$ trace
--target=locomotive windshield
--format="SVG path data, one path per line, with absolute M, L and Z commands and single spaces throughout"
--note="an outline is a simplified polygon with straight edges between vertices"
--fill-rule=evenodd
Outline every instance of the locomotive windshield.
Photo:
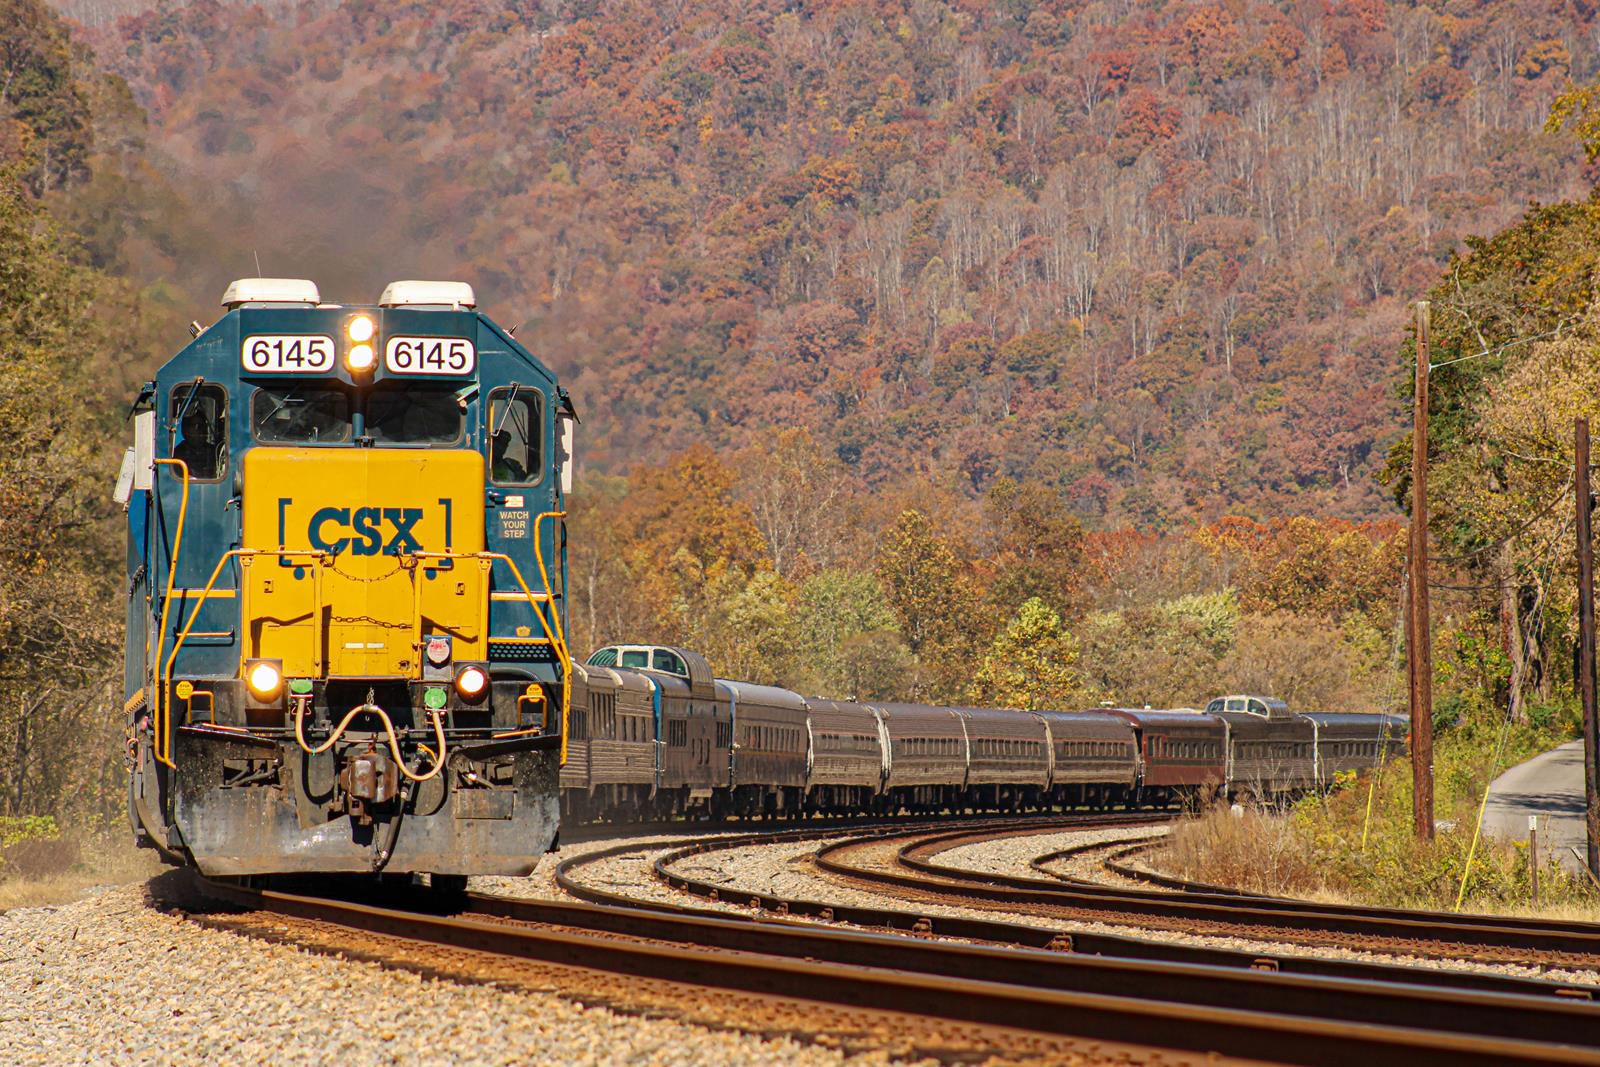
M 385 382 L 376 387 L 367 399 L 366 432 L 377 444 L 451 444 L 460 440 L 464 421 L 465 403 L 455 387 Z
M 256 441 L 264 443 L 334 443 L 348 441 L 351 435 L 350 396 L 344 389 L 333 385 L 296 385 L 257 389 L 252 404 L 252 430 Z

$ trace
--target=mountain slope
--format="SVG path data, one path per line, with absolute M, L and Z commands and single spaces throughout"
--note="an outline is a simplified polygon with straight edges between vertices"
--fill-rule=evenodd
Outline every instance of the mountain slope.
M 1498 230 L 1532 200 L 1571 196 L 1589 185 L 1576 146 L 1539 130 L 1553 93 L 1597 69 L 1593 3 L 1454 1 L 1441 10 L 1378 2 L 1077 4 L 727 2 L 527 4 L 472 0 L 401 4 L 368 1 L 276 8 L 171 5 L 85 33 L 106 68 L 125 77 L 150 115 L 153 158 L 214 238 L 204 257 L 180 265 L 185 285 L 209 295 L 239 273 L 311 274 L 332 298 L 371 299 L 390 277 L 463 276 L 570 378 L 585 417 L 585 459 L 615 471 L 701 441 L 736 447 L 783 425 L 806 425 L 870 485 L 922 470 L 979 490 L 1000 474 L 1049 483 L 1091 521 L 1152 526 L 1232 512 L 1380 515 L 1389 507 L 1371 474 L 1400 424 L 1390 373 L 1406 311 L 1466 234 Z

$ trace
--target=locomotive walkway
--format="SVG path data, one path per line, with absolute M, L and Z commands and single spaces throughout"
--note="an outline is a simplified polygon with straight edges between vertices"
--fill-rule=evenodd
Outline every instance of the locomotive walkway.
M 1539 816 L 1540 847 L 1542 855 L 1558 852 L 1563 866 L 1574 873 L 1581 873 L 1581 864 L 1570 849 L 1575 848 L 1583 855 L 1585 844 L 1583 741 L 1576 739 L 1509 769 L 1492 782 L 1484 819 L 1485 829 L 1505 839 L 1524 841 L 1528 838 L 1528 816 Z

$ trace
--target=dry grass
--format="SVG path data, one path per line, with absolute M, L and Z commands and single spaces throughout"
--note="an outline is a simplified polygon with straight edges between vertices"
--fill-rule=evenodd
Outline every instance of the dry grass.
M 151 851 L 136 849 L 127 835 L 110 832 L 74 833 L 69 831 L 55 838 L 20 841 L 0 852 L 0 910 L 62 903 L 79 897 L 85 890 L 98 885 L 145 881 L 164 869 Z
M 1227 807 L 1216 807 L 1196 817 L 1178 822 L 1151 859 L 1160 870 L 1183 878 L 1252 892 L 1334 902 L 1347 902 L 1350 896 L 1327 883 L 1326 871 L 1305 840 L 1285 818 L 1247 809 L 1240 815 L 1232 814 Z
M 1367 845 L 1362 846 L 1355 791 L 1323 801 L 1310 799 L 1284 816 L 1249 809 L 1238 815 L 1221 806 L 1178 823 L 1149 861 L 1156 869 L 1187 879 L 1251 892 L 1326 902 L 1452 911 L 1470 846 L 1472 823 L 1466 819 L 1428 843 L 1417 842 L 1406 820 L 1375 819 Z M 1531 898 L 1526 848 L 1520 843 L 1484 836 L 1478 842 L 1464 910 L 1480 914 L 1499 914 L 1595 922 L 1600 919 L 1600 898 L 1585 881 L 1564 871 L 1552 860 L 1541 869 L 1542 901 L 1536 907 Z

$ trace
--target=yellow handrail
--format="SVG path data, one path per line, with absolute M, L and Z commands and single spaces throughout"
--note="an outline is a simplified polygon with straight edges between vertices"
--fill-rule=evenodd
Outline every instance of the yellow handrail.
M 542 579 L 551 616 L 555 621 L 555 628 L 560 637 L 559 656 L 563 671 L 563 699 L 562 703 L 559 765 L 564 766 L 567 760 L 568 732 L 568 723 L 570 707 L 570 678 L 572 669 L 570 651 L 566 643 L 564 621 L 557 610 L 553 592 L 542 550 L 542 542 L 539 535 L 542 523 L 546 518 L 565 519 L 565 510 L 542 512 L 536 517 L 533 532 L 535 555 Z M 565 577 L 563 577 L 563 596 L 565 592 Z M 534 614 L 540 614 L 535 606 Z
M 312 558 L 320 571 L 325 553 L 314 550 L 280 550 L 231 549 L 221 556 L 196 602 L 187 622 L 178 636 L 168 657 L 163 671 L 158 660 L 157 713 L 158 737 L 165 735 L 162 729 L 164 713 L 170 713 L 169 694 L 176 657 L 190 635 L 191 631 L 225 566 L 230 559 L 252 557 L 262 555 L 278 557 L 289 556 L 307 556 Z M 170 767 L 176 767 L 170 758 L 170 746 L 167 746 L 164 762 Z M 320 609 L 317 614 L 317 626 L 320 632 Z M 317 583 L 320 589 L 320 573 Z M 244 636 L 241 632 L 241 647 Z M 158 750 L 158 759 L 163 758 Z
M 562 726 L 560 748 L 560 761 L 564 766 L 567 756 L 567 732 L 571 695 L 571 657 L 563 635 L 537 607 L 537 601 L 513 559 L 508 554 L 497 552 L 461 553 L 451 551 L 441 552 L 424 552 L 410 553 L 417 559 L 480 559 L 503 561 L 509 567 L 518 586 L 533 608 L 533 612 L 557 656 L 562 674 Z M 536 553 L 545 585 L 546 603 L 550 605 L 550 614 L 559 622 L 541 553 L 537 551 L 537 539 L 536 535 Z
M 168 574 L 155 650 L 155 663 L 159 668 L 175 581 L 185 525 L 190 485 L 190 472 L 185 461 L 169 458 L 156 458 L 153 464 L 179 467 L 182 480 L 182 491 L 177 529 L 173 541 L 173 549 L 168 561 Z M 170 754 L 170 748 L 164 727 L 166 715 L 171 712 L 164 688 L 158 686 L 154 695 L 153 722 L 155 733 L 154 751 L 156 760 L 176 770 Z M 195 616 L 190 616 L 191 625 Z
M 560 759 L 563 766 L 567 757 L 567 737 L 571 696 L 571 658 L 560 616 L 556 609 L 547 569 L 537 542 L 538 525 L 546 518 L 564 516 L 564 512 L 541 513 L 535 525 L 536 557 L 544 587 L 544 601 L 550 607 L 550 618 L 538 609 L 538 599 L 529 587 L 515 561 L 508 554 L 495 552 L 460 553 L 452 551 L 408 553 L 415 559 L 473 559 L 504 562 L 533 610 L 562 670 L 562 694 Z M 319 571 L 317 582 L 320 602 L 321 569 L 327 554 L 316 550 L 284 549 L 269 550 L 231 549 L 222 555 L 196 601 L 184 627 L 177 637 L 162 671 L 157 651 L 159 671 L 156 705 L 157 757 L 171 767 L 170 746 L 159 740 L 165 736 L 166 719 L 170 714 L 170 689 L 177 655 L 187 640 L 200 613 L 228 561 L 235 558 L 301 556 L 311 557 Z M 320 632 L 320 609 L 316 628 Z M 489 641 L 486 629 L 483 640 Z

